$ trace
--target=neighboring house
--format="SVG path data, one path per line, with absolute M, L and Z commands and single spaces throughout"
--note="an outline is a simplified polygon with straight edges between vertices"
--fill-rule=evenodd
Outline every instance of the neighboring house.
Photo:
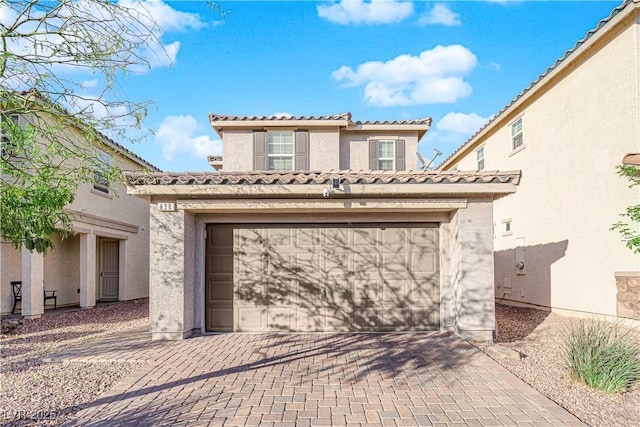
M 616 174 L 616 167 L 627 152 L 640 152 L 640 2 L 628 1 L 618 7 L 548 69 L 439 166 L 440 171 L 510 169 L 522 170 L 522 178 L 517 193 L 494 202 L 495 290 L 497 300 L 504 303 L 533 305 L 576 316 L 597 314 L 640 318 L 640 306 L 629 312 L 624 306 L 624 300 L 617 303 L 616 272 L 640 271 L 640 257 L 625 247 L 618 233 L 609 230 L 628 206 L 638 204 L 640 197 L 638 188 L 628 188 L 628 181 Z
M 94 307 L 97 301 L 115 301 L 148 297 L 149 259 L 149 205 L 147 201 L 126 194 L 126 187 L 121 184 L 110 186 L 108 182 L 100 179 L 101 173 L 97 168 L 95 185 L 79 185 L 73 202 L 65 208 L 74 215 L 73 228 L 78 233 L 63 240 L 55 239 L 55 248 L 44 256 L 26 249 L 17 250 L 8 242 L 2 240 L 0 244 L 0 282 L 2 314 L 11 313 L 14 302 L 11 281 L 22 281 L 22 301 L 17 306 L 16 313 L 29 318 L 37 318 L 44 313 L 43 290 L 56 290 L 57 306 L 76 305 L 86 308 Z M 105 164 L 114 165 L 125 171 L 160 170 L 106 136 L 101 136 L 99 143 L 94 144 L 94 148 Z M 68 128 L 69 140 L 86 147 L 87 142 L 72 128 Z
M 412 170 L 419 140 L 428 131 L 431 119 L 382 122 L 353 122 L 349 113 L 331 116 L 309 117 L 247 117 L 210 115 L 211 124 L 223 141 L 224 158 L 209 158 L 220 171 L 211 173 L 129 174 L 129 192 L 151 201 L 150 325 L 153 339 L 181 339 L 195 333 L 230 331 L 373 331 L 452 330 L 463 336 L 491 340 L 495 327 L 493 281 L 492 199 L 515 192 L 520 172 L 441 173 Z

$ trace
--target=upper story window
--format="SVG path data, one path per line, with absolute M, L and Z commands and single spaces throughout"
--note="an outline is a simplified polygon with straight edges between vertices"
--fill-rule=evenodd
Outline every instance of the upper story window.
M 523 135 L 522 120 L 522 116 L 515 121 L 511 124 L 512 146 L 512 150 L 515 150 L 523 145 Z
M 395 157 L 396 159 L 395 150 L 395 140 L 378 140 L 378 170 L 395 170 Z
M 372 170 L 405 170 L 406 163 L 405 154 L 405 140 L 397 139 L 383 139 L 379 140 L 375 139 L 369 139 L 369 168 Z
M 483 170 L 485 165 L 484 158 L 484 147 L 481 147 L 476 150 L 476 152 L 477 170 Z
M 253 170 L 259 171 L 270 170 L 309 170 L 309 130 L 297 129 L 295 130 L 275 130 L 271 131 L 257 130 L 253 131 Z
M 294 131 L 288 132 L 267 132 L 267 166 L 268 170 L 293 170 L 295 166 L 294 151 Z
M 94 181 L 93 188 L 98 191 L 108 194 L 109 192 L 109 186 L 108 171 L 111 166 L 111 156 L 101 150 L 95 149 L 96 163 L 94 167 Z

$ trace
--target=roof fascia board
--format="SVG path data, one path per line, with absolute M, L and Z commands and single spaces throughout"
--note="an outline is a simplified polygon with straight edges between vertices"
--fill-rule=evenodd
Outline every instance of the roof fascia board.
M 629 17 L 640 9 L 640 3 L 634 1 L 629 4 L 606 24 L 581 45 L 570 55 L 566 58 L 555 68 L 546 75 L 528 91 L 522 95 L 511 101 L 512 103 L 500 113 L 485 127 L 473 136 L 447 159 L 438 166 L 437 170 L 445 170 L 459 161 L 465 156 L 474 148 L 489 134 L 498 128 L 518 111 L 518 109 L 545 90 L 554 80 L 558 75 L 563 73 L 575 63 L 583 58 L 586 53 L 596 44 L 620 25 L 625 19 L 629 18 L 629 23 L 635 23 L 637 19 Z
M 238 185 L 127 185 L 127 193 L 135 195 L 164 195 L 168 196 L 221 197 L 227 196 L 264 198 L 287 197 L 322 198 L 327 185 L 308 184 L 304 185 L 287 185 L 242 184 Z M 410 196 L 488 194 L 510 194 L 516 191 L 517 185 L 510 183 L 431 183 L 429 184 L 353 184 L 346 186 L 344 190 L 333 193 L 332 197 L 340 197 L 344 195 L 367 196 Z
M 264 200 L 212 200 L 208 200 L 177 200 L 177 208 L 181 210 L 214 213 L 252 213 L 267 210 L 271 213 L 280 213 L 310 211 L 314 213 L 323 212 L 341 212 L 348 211 L 369 212 L 448 212 L 459 209 L 467 208 L 467 199 L 341 199 L 319 200 L 274 199 Z

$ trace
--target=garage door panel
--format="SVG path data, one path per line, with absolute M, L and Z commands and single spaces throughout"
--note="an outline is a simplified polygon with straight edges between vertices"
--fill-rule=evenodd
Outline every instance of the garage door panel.
M 229 326 L 229 311 L 232 306 L 232 329 L 247 331 L 336 331 L 357 330 L 362 331 L 428 329 L 439 328 L 438 228 L 423 224 L 332 224 L 314 225 L 284 224 L 259 226 L 226 226 L 227 232 L 218 233 L 219 242 L 227 242 L 226 247 L 207 245 L 207 281 L 228 288 L 215 290 L 208 284 L 205 313 L 207 331 Z M 220 304 L 213 309 L 216 302 L 225 302 Z
M 298 331 L 305 331 L 309 332 L 316 331 L 326 331 L 326 308 L 322 307 L 298 307 L 296 311 L 296 326 Z
M 407 322 L 407 328 L 414 330 L 429 330 L 433 328 L 433 325 L 437 323 L 439 319 L 439 308 L 434 305 L 427 305 L 422 307 L 412 307 L 408 313 Z
M 241 307 L 236 307 L 236 311 L 235 316 L 237 320 L 236 327 L 236 331 L 245 331 L 249 332 L 266 330 L 267 322 L 266 323 L 267 318 L 266 313 L 267 311 L 265 307 Z
M 272 330 L 281 331 L 296 331 L 296 307 L 284 306 L 278 306 L 276 305 L 267 307 L 267 314 L 268 328 Z
M 432 228 L 410 228 L 409 235 L 409 244 L 413 246 L 437 247 L 438 243 L 438 229 L 434 227 Z
M 411 253 L 411 261 L 410 268 L 412 272 L 417 273 L 436 273 L 438 269 L 437 264 L 437 256 L 435 252 L 426 252 Z
M 439 297 L 439 293 L 434 289 L 438 284 L 438 277 L 434 275 L 431 277 L 423 277 L 417 278 L 408 282 L 409 288 L 408 297 L 410 301 L 418 305 L 424 304 L 426 302 L 431 304 L 435 304 Z
M 391 306 L 391 304 L 401 304 L 405 302 L 407 297 L 407 280 L 401 279 L 384 279 L 382 283 L 382 302 L 387 305 Z
M 323 246 L 323 240 L 320 228 L 300 228 L 298 229 L 294 229 L 295 239 L 295 244 L 297 248 L 317 248 Z
M 406 246 L 407 242 L 407 236 L 406 229 L 402 228 L 388 227 L 384 227 L 380 230 L 381 242 L 382 246 L 387 250 L 393 250 L 398 248 L 396 247 L 402 247 Z

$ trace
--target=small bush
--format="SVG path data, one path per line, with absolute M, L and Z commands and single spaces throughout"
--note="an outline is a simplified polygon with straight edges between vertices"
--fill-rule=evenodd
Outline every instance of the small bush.
M 630 331 L 624 332 L 620 324 L 597 321 L 580 321 L 573 324 L 565 334 L 563 344 L 566 362 L 573 379 L 586 383 L 590 387 L 601 390 L 607 393 L 617 393 L 626 391 L 632 384 L 640 379 L 640 346 L 637 342 L 633 342 L 628 335 Z

